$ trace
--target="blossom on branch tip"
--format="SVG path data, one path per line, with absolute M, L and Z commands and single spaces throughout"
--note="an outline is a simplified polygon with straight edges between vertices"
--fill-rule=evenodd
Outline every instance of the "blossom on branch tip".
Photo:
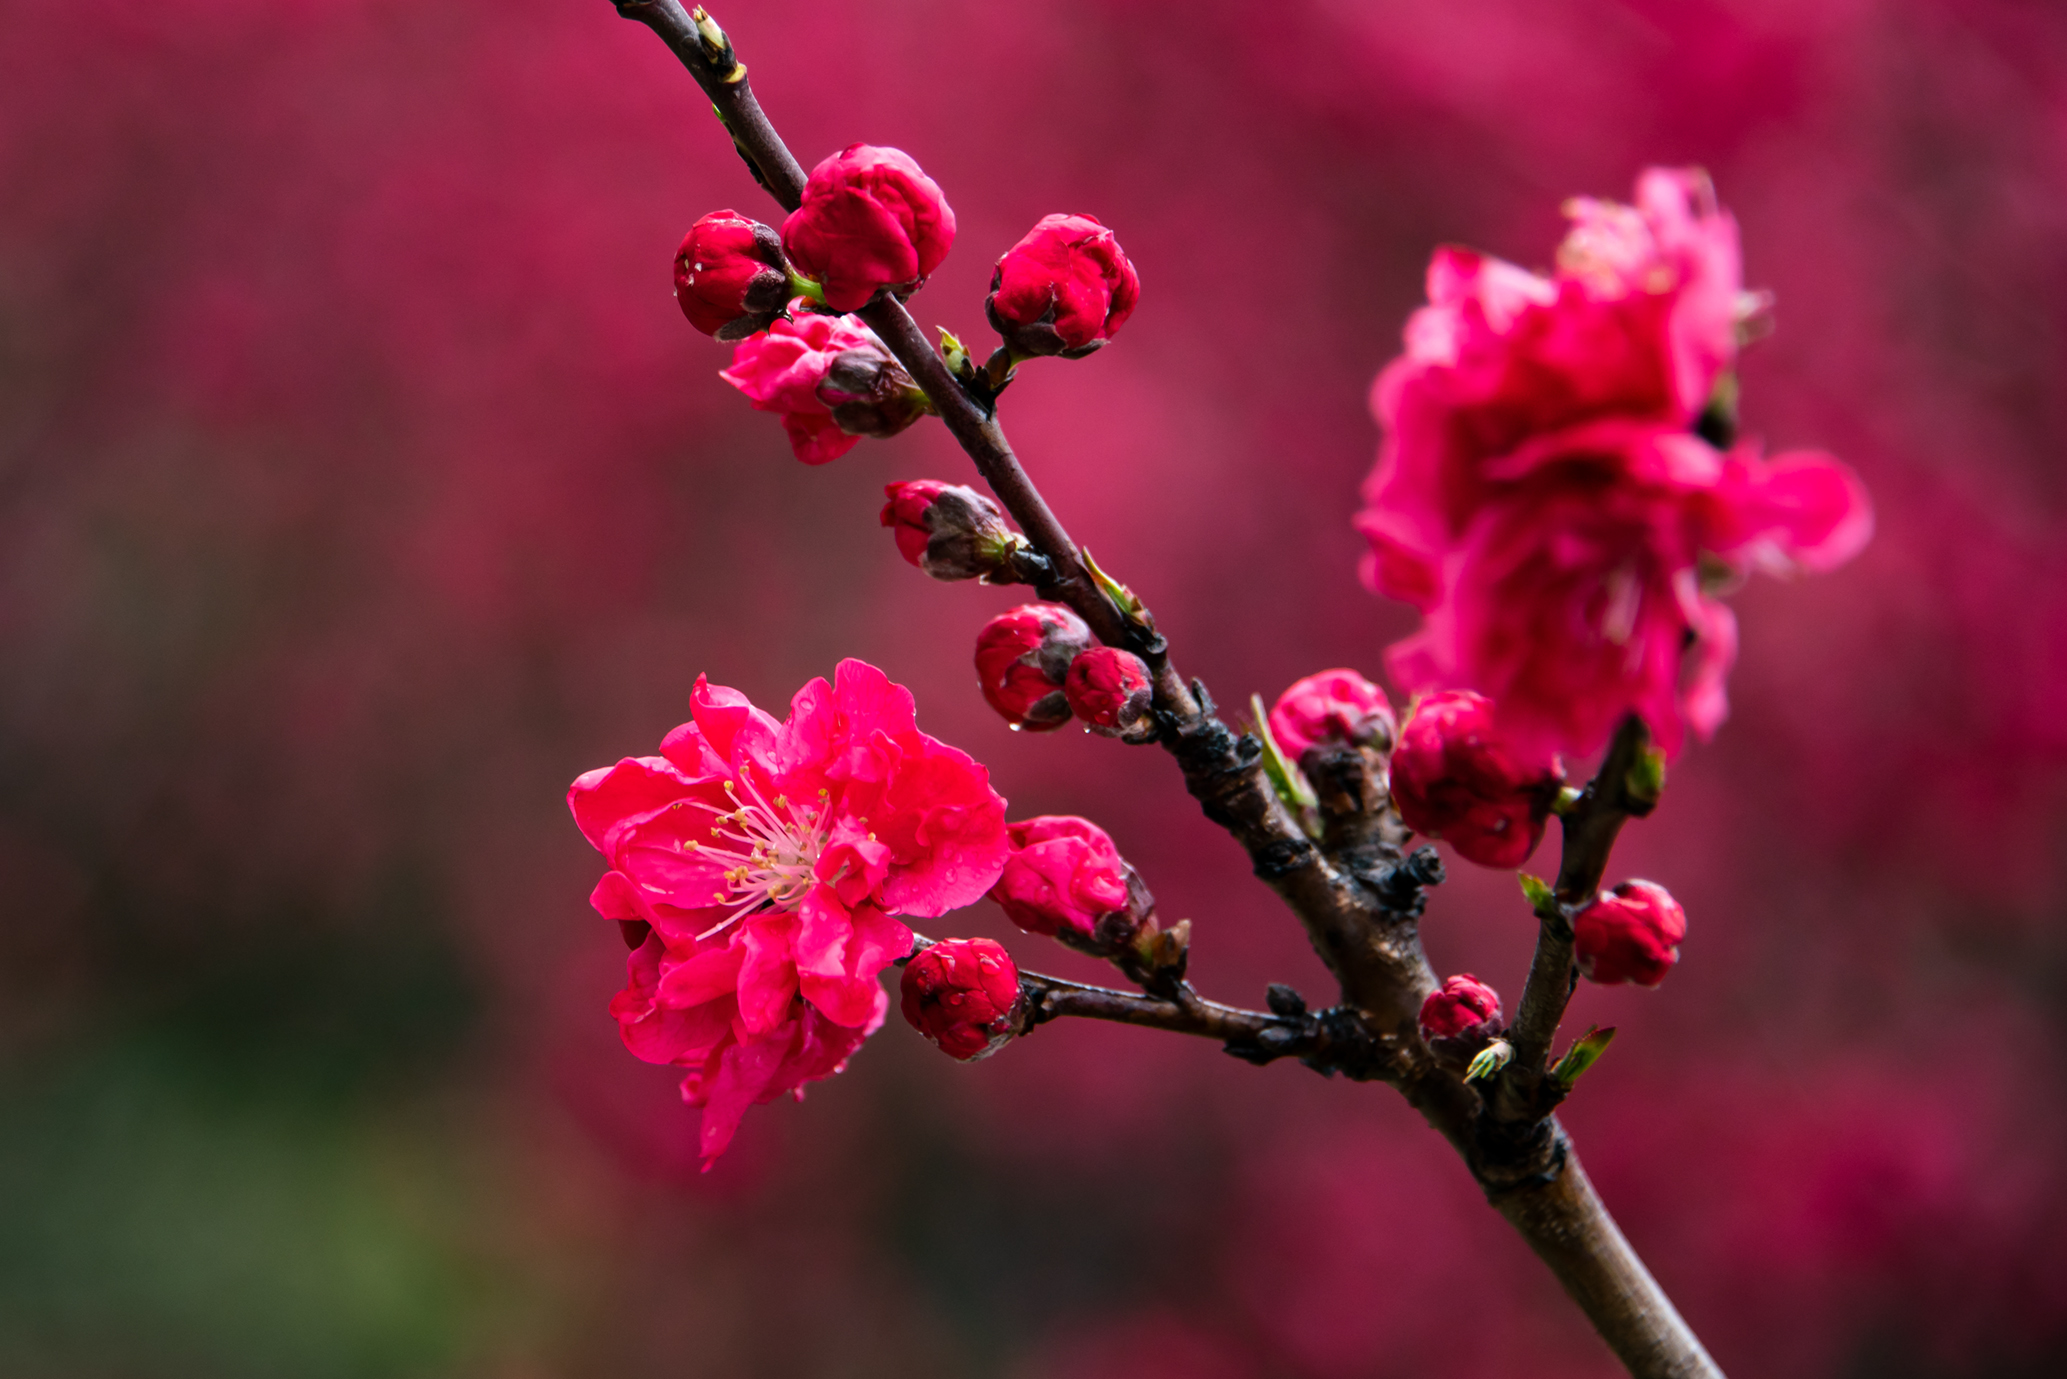
M 1392 749 L 1398 729 L 1393 710 L 1382 688 L 1350 669 L 1334 669 L 1307 676 L 1293 683 L 1279 697 L 1269 714 L 1270 732 L 1288 759 L 1295 762 L 1312 746 L 1323 741 L 1341 741 L 1386 753 Z
M 1445 1038 L 1458 1036 L 1484 1025 L 1498 1027 L 1502 1013 L 1497 992 L 1468 973 L 1449 977 L 1441 987 L 1426 998 L 1419 1013 L 1419 1026 L 1424 1038 Z
M 901 1011 L 906 1021 L 950 1056 L 966 1062 L 986 1057 L 1011 1040 L 1025 1004 L 1016 966 L 1006 949 L 990 939 L 976 938 L 938 941 L 911 958 L 900 979 Z
M 809 174 L 800 206 L 785 219 L 780 238 L 789 258 L 801 273 L 821 284 L 827 307 L 842 312 L 858 310 L 885 286 L 902 296 L 917 288 L 945 257 L 956 233 L 955 217 L 940 189 L 909 155 L 897 149 L 856 143 L 822 161 Z
M 1058 603 L 1029 603 L 992 618 L 978 634 L 974 660 L 984 698 L 1015 730 L 1044 731 L 1062 727 L 1073 715 L 1063 687 L 1071 662 L 1094 643 L 1090 629 L 1072 610 Z
M 1152 712 L 1153 689 L 1146 664 L 1134 654 L 1113 647 L 1095 646 L 1074 657 L 1064 681 L 1064 694 L 1073 712 L 1095 733 L 1134 742 L 1152 741 L 1156 730 Z
M 674 263 L 675 296 L 686 318 L 700 331 L 723 341 L 738 340 L 768 327 L 782 312 L 790 297 L 789 277 L 777 231 L 728 209 L 710 213 L 697 220 L 682 242 Z
M 1025 931 L 1053 937 L 1067 933 L 1089 940 L 1104 915 L 1131 908 L 1130 869 L 1108 834 L 1099 826 L 1079 816 L 1039 816 L 1007 825 L 1012 850 L 990 894 L 1013 923 Z
M 1008 853 L 1003 802 L 973 759 L 917 730 L 911 695 L 870 665 L 847 659 L 830 683 L 816 678 L 795 695 L 788 719 L 779 722 L 735 691 L 699 679 L 691 698 L 692 721 L 666 735 L 659 756 L 630 758 L 579 777 L 568 796 L 576 821 L 610 866 L 590 899 L 603 917 L 648 929 L 630 961 L 630 983 L 612 1007 L 628 1047 L 642 1059 L 688 1067 L 683 1096 L 704 1110 L 703 1151 L 708 1161 L 723 1150 L 746 1107 L 835 1072 L 887 1008 L 877 975 L 910 948 L 911 934 L 893 915 L 936 916 L 976 900 L 994 884 Z
M 1661 885 L 1633 879 L 1596 898 L 1573 917 L 1574 955 L 1581 974 L 1599 984 L 1631 983 L 1652 988 L 1660 984 L 1679 957 L 1677 945 L 1685 939 L 1687 929 L 1684 909 Z
M 1402 819 L 1413 830 L 1449 842 L 1462 857 L 1489 867 L 1519 867 L 1540 843 L 1550 809 L 1564 778 L 1557 758 L 1529 757 L 1515 751 L 1496 728 L 1494 702 L 1471 691 L 1439 691 L 1420 700 L 1403 729 L 1391 762 L 1391 789 Z
M 997 260 L 986 306 L 987 317 L 1015 355 L 1080 358 L 1101 348 L 1133 311 L 1139 296 L 1139 276 L 1111 232 L 1092 216 L 1052 214 L 1043 218 L 1023 239 Z
M 893 529 L 898 550 L 908 562 L 937 579 L 952 581 L 990 577 L 1008 573 L 1012 555 L 1024 541 L 1011 531 L 997 505 L 974 489 L 930 479 L 885 485 L 886 501 L 880 516 L 881 525 Z
M 856 320 L 807 312 L 801 299 L 792 304 L 795 315 L 737 343 L 732 365 L 719 375 L 746 395 L 756 410 L 780 414 L 796 457 L 807 464 L 823 464 L 848 452 L 860 435 L 891 436 L 924 414 L 924 396 L 869 329 Z

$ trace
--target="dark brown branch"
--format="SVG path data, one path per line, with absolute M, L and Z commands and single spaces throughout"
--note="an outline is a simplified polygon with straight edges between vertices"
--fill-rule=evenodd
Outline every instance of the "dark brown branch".
M 1209 695 L 1177 674 L 1151 619 L 1128 616 L 1097 587 L 1078 549 L 1015 457 L 991 409 L 957 382 L 900 302 L 885 293 L 859 312 L 911 375 L 1052 570 L 1040 594 L 1073 607 L 1103 641 L 1141 654 L 1152 668 L 1162 739 L 1181 765 L 1189 792 L 1247 850 L 1256 873 L 1284 898 L 1341 984 L 1347 1006 L 1296 1019 L 1218 1006 L 1182 989 L 1189 999 L 1168 1000 L 1038 978 L 1051 1015 L 1076 1014 L 1224 1038 L 1230 1051 L 1259 1062 L 1290 1054 L 1318 1067 L 1391 1082 L 1459 1149 L 1500 1210 L 1530 1242 L 1638 1379 L 1720 1376 L 1601 1206 L 1552 1118 L 1511 1123 L 1521 1136 L 1486 1135 L 1478 1091 L 1438 1063 L 1414 1027 L 1418 1005 L 1435 983 L 1415 931 L 1422 877 L 1379 825 L 1334 819 L 1323 832 L 1331 847 L 1318 849 L 1269 787 L 1255 738 L 1235 735 L 1217 718 Z M 676 0 L 614 0 L 621 15 L 650 26 L 678 56 L 711 100 L 757 179 L 789 210 L 799 205 L 805 177 L 758 105 L 730 43 L 707 18 L 686 14 Z M 1622 819 L 1645 810 L 1582 802 L 1581 813 L 1567 824 L 1567 869 L 1556 890 L 1566 906 L 1593 892 Z M 1569 923 L 1536 964 L 1565 986 L 1539 984 L 1534 967 L 1520 1016 L 1547 1046 L 1569 994 Z M 1604 769 L 1595 786 L 1629 779 Z
M 1632 713 L 1620 725 L 1596 774 L 1572 809 L 1562 817 L 1563 850 L 1559 874 L 1554 889 L 1555 908 L 1539 915 L 1539 936 L 1520 1006 L 1509 1036 L 1516 1054 L 1504 1080 L 1533 1095 L 1544 1069 L 1552 1042 L 1575 985 L 1571 915 L 1590 901 L 1598 890 L 1619 832 L 1627 818 L 1646 816 L 1657 804 L 1656 787 L 1642 771 L 1652 745 L 1643 721 Z

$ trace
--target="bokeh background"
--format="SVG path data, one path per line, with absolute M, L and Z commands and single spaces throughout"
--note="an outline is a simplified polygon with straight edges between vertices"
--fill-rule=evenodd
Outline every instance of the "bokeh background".
M 1156 754 L 1078 735 L 1012 736 L 974 694 L 969 641 L 1012 592 L 934 585 L 901 562 L 875 521 L 883 482 L 968 471 L 929 427 L 810 471 L 716 374 L 727 356 L 678 317 L 667 262 L 691 219 L 723 205 L 774 219 L 687 79 L 653 37 L 597 0 L 179 0 L 80 7 L 11 0 L 0 67 L 0 1368 L 17 1376 L 975 1376 L 1161 1379 L 1614 1373 L 1605 1352 L 1442 1146 L 1396 1098 L 1143 1031 L 1054 1026 L 983 1065 L 955 1066 L 893 1022 L 838 1080 L 754 1114 L 708 1176 L 670 1074 L 624 1055 L 605 1011 L 624 951 L 584 902 L 599 867 L 561 803 L 578 771 L 655 748 L 702 671 L 772 707 L 845 654 L 871 659 L 917 692 L 923 727 L 988 761 L 1014 812 L 1091 812 L 1197 934 L 1194 971 L 1209 993 L 1253 1005 L 1271 979 L 1327 996 L 1319 962 Z M 2062 1101 L 2067 817 L 2067 12 L 2042 0 L 1073 0 L 1037 5 L 736 3 L 724 11 L 766 104 L 806 164 L 855 139 L 907 148 L 950 193 L 961 238 L 915 310 L 978 341 L 990 260 L 1047 211 L 1097 213 L 1140 265 L 1144 303 L 1116 345 L 1088 362 L 1029 366 L 1005 403 L 1014 441 L 1079 537 L 1152 602 L 1184 665 L 1231 705 L 1340 663 L 1372 671 L 1412 616 L 1359 590 L 1349 515 L 1377 439 L 1364 402 L 1441 240 L 1545 264 L 1567 194 L 1623 195 L 1646 162 L 1705 163 L 1743 224 L 1750 280 L 1777 292 L 1779 332 L 1745 359 L 1745 423 L 1777 447 L 1826 446 L 1857 465 L 1879 500 L 1879 539 L 1832 577 L 1744 589 L 1734 720 L 1680 762 L 1663 811 L 1627 833 L 1615 870 L 1667 882 L 1692 913 L 1684 963 L 1659 993 L 1582 988 L 1573 1015 L 1624 1031 L 1567 1116 L 1606 1199 L 1725 1367 L 1744 1376 L 2040 1376 L 2067 1368 L 2067 1101 Z M 1456 863 L 1425 924 L 1434 960 L 1518 994 L 1533 927 L 1510 878 Z M 1082 974 L 983 906 L 936 927 L 1008 939 L 1028 963 Z

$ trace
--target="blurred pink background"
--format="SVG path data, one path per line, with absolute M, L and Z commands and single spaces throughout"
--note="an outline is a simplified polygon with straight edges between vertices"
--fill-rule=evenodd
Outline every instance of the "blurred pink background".
M 972 634 L 1014 592 L 932 584 L 900 561 L 875 519 L 885 481 L 969 472 L 935 426 L 809 470 L 715 373 L 727 360 L 669 300 L 668 259 L 691 219 L 719 206 L 776 219 L 671 56 L 602 1 L 172 0 L 149 6 L 10 5 L 0 73 L 0 1370 L 19 1376 L 1187 1376 L 1612 1375 L 1612 1361 L 1443 1146 L 1397 1098 L 1145 1031 L 1053 1026 L 983 1065 L 955 1066 L 896 1023 L 803 1104 L 758 1109 L 708 1176 L 669 1071 L 633 1062 L 604 1012 L 624 951 L 584 899 L 600 867 L 561 802 L 578 771 L 655 748 L 702 670 L 772 706 L 852 654 L 914 688 L 922 726 L 988 762 L 1014 813 L 1093 813 L 1196 935 L 1194 973 L 1210 995 L 1254 1005 L 1271 979 L 1328 998 L 1318 960 L 1158 755 L 1079 735 L 1013 736 L 973 693 Z M 1583 987 L 1571 1018 L 1622 1027 L 1566 1116 L 1606 1199 L 1723 1366 L 1738 1375 L 2039 1376 L 2067 1369 L 2067 1105 L 2062 1096 L 2067 710 L 2067 12 L 2035 0 L 1487 0 L 817 5 L 772 1 L 720 10 L 772 115 L 806 165 L 855 139 L 904 147 L 947 189 L 961 236 L 914 310 L 979 342 L 990 261 L 1047 211 L 1098 214 L 1140 266 L 1143 303 L 1117 343 L 1088 362 L 1029 365 L 1004 403 L 1014 442 L 1079 538 L 1150 601 L 1185 667 L 1231 706 L 1334 664 L 1371 672 L 1413 615 L 1359 590 L 1349 516 L 1377 439 L 1363 401 L 1443 240 L 1545 264 L 1567 194 L 1624 195 L 1645 163 L 1704 163 L 1743 225 L 1749 281 L 1777 292 L 1779 331 L 1744 362 L 1745 426 L 1777 447 L 1828 447 L 1860 469 L 1880 504 L 1876 544 L 1833 577 L 1746 588 L 1733 721 L 1679 763 L 1662 813 L 1626 834 L 1614 871 L 1666 882 L 1692 916 L 1684 962 L 1659 993 Z M 1454 861 L 1424 927 L 1434 961 L 1519 995 L 1533 928 L 1510 878 Z M 983 906 L 937 927 L 1007 939 L 1028 966 L 1089 974 Z

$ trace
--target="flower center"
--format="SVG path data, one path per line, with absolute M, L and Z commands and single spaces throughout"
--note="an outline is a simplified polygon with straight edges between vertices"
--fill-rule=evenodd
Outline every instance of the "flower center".
M 821 789 L 815 802 L 801 805 L 779 794 L 770 802 L 744 771 L 737 781 L 726 781 L 724 788 L 736 807 L 728 812 L 713 811 L 709 842 L 685 841 L 681 846 L 725 865 L 726 889 L 713 897 L 712 903 L 734 907 L 725 918 L 697 938 L 711 937 L 747 914 L 763 909 L 793 910 L 817 881 L 815 870 L 829 836 L 832 811 L 828 791 Z

